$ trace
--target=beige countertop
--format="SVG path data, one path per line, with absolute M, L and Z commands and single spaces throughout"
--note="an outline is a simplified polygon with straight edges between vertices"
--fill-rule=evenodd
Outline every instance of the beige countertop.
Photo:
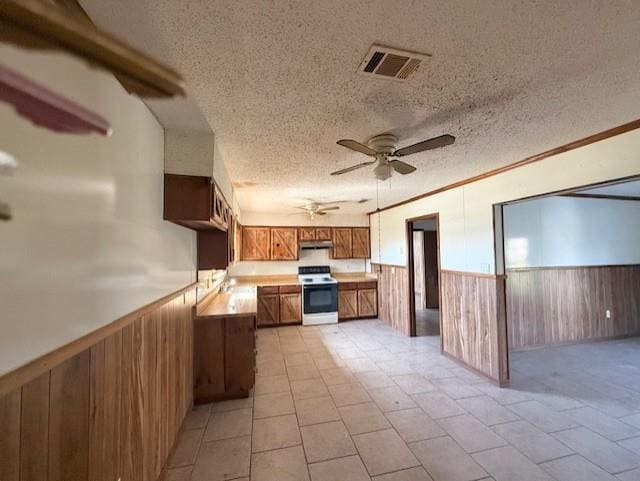
M 200 303 L 196 307 L 196 318 L 211 317 L 228 317 L 252 315 L 256 315 L 257 311 L 257 299 L 256 288 L 253 286 L 235 286 L 230 288 L 228 292 L 223 292 L 209 295 Z
M 238 286 L 275 286 L 298 285 L 298 275 L 272 275 L 270 276 L 245 276 L 231 277 L 230 281 L 235 283 Z M 352 273 L 332 273 L 331 275 L 339 282 L 364 282 L 377 280 L 376 274 L 363 272 L 356 272 Z

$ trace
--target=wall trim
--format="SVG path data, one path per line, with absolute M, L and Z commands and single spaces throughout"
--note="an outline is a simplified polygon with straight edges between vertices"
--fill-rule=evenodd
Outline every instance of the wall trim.
M 575 345 L 585 344 L 627 339 L 640 337 L 640 331 L 632 333 L 613 336 L 601 337 L 570 341 L 565 341 L 553 343 L 532 345 L 514 349 L 510 349 L 509 352 L 523 352 L 532 351 L 550 348 L 560 348 Z
M 482 273 L 467 271 L 462 271 L 445 269 L 441 269 L 441 272 L 444 273 L 455 275 L 472 277 L 476 277 L 493 279 L 497 279 L 506 276 L 496 274 L 486 273 Z
M 526 158 L 516 162 L 461 180 L 393 204 L 367 213 L 369 216 L 384 211 L 388 210 L 440 193 L 500 174 L 521 167 L 537 162 L 558 154 L 566 152 L 640 128 L 640 119 L 632 121 L 598 133 L 586 137 Z
M 564 270 L 583 269 L 606 268 L 640 267 L 640 264 L 602 264 L 600 265 L 579 265 L 557 266 L 544 266 L 526 267 L 522 267 L 506 268 L 505 270 L 507 273 L 512 272 L 523 272 L 541 270 Z
M 66 360 L 78 354 L 132 323 L 137 319 L 155 310 L 165 304 L 193 289 L 198 284 L 195 282 L 141 307 L 93 331 L 33 360 L 26 364 L 0 376 L 0 398 L 36 378 L 47 371 L 52 369 Z

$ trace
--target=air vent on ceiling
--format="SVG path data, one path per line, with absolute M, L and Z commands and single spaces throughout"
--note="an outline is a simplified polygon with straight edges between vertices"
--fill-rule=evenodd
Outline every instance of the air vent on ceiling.
M 399 50 L 387 47 L 377 45 L 373 45 L 358 68 L 358 73 L 375 78 L 401 81 L 405 81 L 418 70 L 422 62 L 426 61 L 431 55 Z

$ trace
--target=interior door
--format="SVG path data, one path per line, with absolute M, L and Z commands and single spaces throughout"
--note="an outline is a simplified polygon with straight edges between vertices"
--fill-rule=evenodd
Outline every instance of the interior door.
M 424 246 L 425 232 L 420 230 L 413 231 L 413 258 L 414 280 L 414 285 L 415 305 L 416 309 L 425 309 L 427 304 L 426 301 L 426 283 L 425 260 L 425 250 Z
M 439 302 L 438 269 L 438 256 L 437 233 L 436 231 L 424 231 L 424 253 L 425 275 L 426 299 L 426 308 L 439 308 Z

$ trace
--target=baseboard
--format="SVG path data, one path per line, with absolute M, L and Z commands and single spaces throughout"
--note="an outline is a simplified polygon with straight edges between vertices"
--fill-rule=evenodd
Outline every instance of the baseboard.
M 470 371 L 486 380 L 499 387 L 505 387 L 509 385 L 509 380 L 503 381 L 502 382 L 494 378 L 472 366 L 448 353 L 446 351 L 442 351 L 442 355 L 449 359 L 453 361 L 462 367 Z

